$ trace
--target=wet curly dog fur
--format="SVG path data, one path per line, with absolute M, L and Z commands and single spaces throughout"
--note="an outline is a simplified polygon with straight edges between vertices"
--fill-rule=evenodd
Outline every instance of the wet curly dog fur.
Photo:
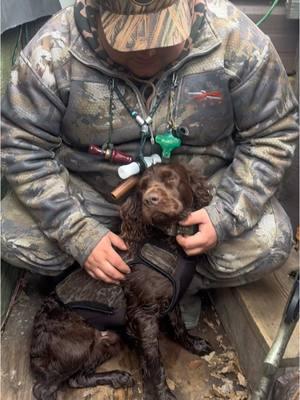
M 99 385 L 109 385 L 115 388 L 132 386 L 134 382 L 130 374 L 124 371 L 96 372 L 96 368 L 119 351 L 121 343 L 120 335 L 112 331 L 99 331 L 91 326 L 75 312 L 61 305 L 53 295 L 45 300 L 34 321 L 30 358 L 32 371 L 37 379 L 33 389 L 34 397 L 39 400 L 56 400 L 59 387 L 66 383 L 73 388 L 93 387 Z M 167 385 L 165 371 L 161 360 L 159 348 L 159 328 L 162 321 L 168 334 L 185 348 L 195 354 L 202 355 L 211 351 L 210 345 L 203 339 L 190 335 L 187 331 L 183 323 L 179 306 L 175 307 L 167 316 L 162 317 L 172 298 L 172 284 L 159 273 L 136 263 L 122 284 L 127 304 L 125 333 L 138 352 L 143 380 L 144 400 L 170 400 L 176 398 Z M 168 243 L 173 252 L 177 250 L 175 239 L 166 236 L 162 231 L 157 231 L 157 226 L 167 227 L 185 218 L 191 211 L 207 205 L 209 201 L 209 193 L 204 179 L 195 171 L 181 164 L 158 164 L 146 170 L 139 180 L 137 187 L 121 207 L 120 212 L 122 221 L 121 235 L 128 245 L 130 253 L 134 255 L 140 243 L 154 236 L 161 235 L 162 240 Z

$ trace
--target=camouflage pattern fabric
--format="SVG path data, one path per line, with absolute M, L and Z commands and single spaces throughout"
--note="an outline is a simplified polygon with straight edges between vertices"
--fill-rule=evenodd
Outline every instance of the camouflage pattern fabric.
M 191 2 L 187 0 L 166 1 L 156 0 L 147 2 L 150 4 L 142 6 L 133 1 L 120 1 L 99 1 L 101 19 L 101 23 L 108 43 L 117 50 L 122 51 L 136 51 L 171 46 L 178 44 L 186 40 L 189 36 L 192 23 L 192 15 L 190 7 Z
M 253 229 L 245 232 L 237 238 L 225 241 L 207 254 L 207 263 L 200 263 L 196 268 L 196 273 L 186 295 L 186 299 L 204 288 L 241 285 L 260 278 L 265 274 L 281 266 L 288 256 L 292 245 L 292 231 L 288 217 L 276 199 L 272 198 L 266 207 L 262 217 Z M 2 257 L 10 264 L 36 272 L 49 275 L 57 275 L 74 263 L 74 259 L 66 254 L 56 243 L 50 240 L 40 231 L 39 227 L 11 191 L 5 198 L 2 205 Z M 103 229 L 118 232 L 119 222 L 117 208 L 113 209 L 101 196 L 83 181 L 75 176 L 70 175 L 70 184 L 72 191 L 85 205 L 91 215 L 102 224 Z M 223 175 L 224 169 L 214 174 L 210 180 L 210 185 L 216 189 Z M 158 256 L 162 261 L 162 257 Z
M 81 151 L 77 147 L 93 144 L 102 145 L 107 141 L 109 129 L 109 78 L 115 78 L 119 88 L 129 104 L 145 118 L 149 114 L 153 103 L 147 108 L 142 95 L 131 76 L 109 60 L 102 48 L 97 31 L 97 22 L 100 17 L 97 0 L 78 0 L 75 7 L 65 8 L 48 21 L 22 52 L 13 70 L 7 92 L 2 101 L 2 149 L 3 171 L 18 200 L 29 213 L 39 231 L 70 260 L 76 260 L 82 265 L 91 251 L 107 231 L 109 214 L 104 221 L 98 215 L 91 213 L 82 196 L 73 191 L 70 175 L 74 175 L 88 186 L 101 200 L 99 204 L 103 205 L 102 216 L 109 210 L 118 210 L 109 193 L 120 181 L 117 175 L 117 166 Z M 188 162 L 209 177 L 222 169 L 226 169 L 216 189 L 212 202 L 206 209 L 216 229 L 219 243 L 216 252 L 228 243 L 236 243 L 256 229 L 269 207 L 284 173 L 291 163 L 298 136 L 296 117 L 297 104 L 281 62 L 269 39 L 231 3 L 221 0 L 208 0 L 206 6 L 197 0 L 194 5 L 191 33 L 179 60 L 156 77 L 154 98 L 169 87 L 172 73 L 176 73 L 178 81 L 175 97 L 175 121 L 177 125 L 187 127 L 188 135 L 184 136 L 182 146 L 174 151 L 173 159 Z M 112 140 L 116 149 L 135 155 L 139 145 L 140 136 L 138 126 L 131 118 L 120 101 L 116 98 Z M 165 97 L 154 116 L 153 125 L 155 135 L 164 132 L 167 126 L 168 95 Z M 160 151 L 158 147 L 147 142 L 145 155 Z M 10 246 L 16 251 L 20 243 L 11 237 Z M 4 224 L 3 237 L 11 233 L 10 227 Z M 288 234 L 285 241 L 286 249 L 290 240 Z M 18 226 L 18 219 L 14 219 L 14 227 Z

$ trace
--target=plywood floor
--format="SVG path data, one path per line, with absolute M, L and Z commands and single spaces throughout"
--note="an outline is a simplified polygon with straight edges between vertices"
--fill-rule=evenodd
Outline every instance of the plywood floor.
M 240 395 L 242 387 L 238 383 L 237 375 L 232 374 L 228 376 L 222 375 L 225 379 L 218 380 L 217 369 L 222 370 L 228 363 L 227 356 L 229 345 L 215 314 L 211 308 L 207 307 L 203 313 L 202 326 L 192 333 L 197 333 L 201 329 L 202 336 L 207 337 L 216 349 L 216 354 L 211 356 L 206 360 L 191 354 L 164 337 L 161 340 L 161 351 L 167 373 L 169 386 L 179 400 L 195 400 L 224 398 L 216 395 L 217 387 L 229 382 L 231 392 L 234 384 L 237 396 L 232 392 L 230 398 L 241 400 L 248 398 Z M 21 290 L 2 335 L 2 367 L 1 398 L 7 400 L 34 400 L 31 391 L 33 382 L 29 367 L 29 354 L 30 336 L 33 318 L 41 302 L 41 297 L 34 292 Z M 125 348 L 120 354 L 100 367 L 99 371 L 104 370 L 119 369 L 126 370 L 132 373 L 137 383 L 134 388 L 114 390 L 108 387 L 102 386 L 90 389 L 72 389 L 65 387 L 59 393 L 58 400 L 142 400 L 142 390 L 137 360 L 134 353 Z

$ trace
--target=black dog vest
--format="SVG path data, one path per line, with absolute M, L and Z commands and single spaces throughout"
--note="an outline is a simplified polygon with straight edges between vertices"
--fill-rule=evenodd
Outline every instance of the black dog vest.
M 80 269 L 73 272 L 67 278 L 57 285 L 56 292 L 59 300 L 67 307 L 77 312 L 90 324 L 97 329 L 102 330 L 107 330 L 111 329 L 118 330 L 124 326 L 126 321 L 126 299 L 122 287 L 118 285 L 108 284 L 90 277 L 84 270 Z M 173 289 L 173 294 L 169 305 L 164 315 L 171 312 L 191 282 L 195 270 L 197 259 L 194 257 L 188 257 L 181 250 L 175 255 L 163 248 L 157 243 L 146 243 L 140 249 L 136 257 L 130 260 L 125 260 L 130 267 L 138 264 L 146 268 L 151 268 L 163 276 L 171 282 Z

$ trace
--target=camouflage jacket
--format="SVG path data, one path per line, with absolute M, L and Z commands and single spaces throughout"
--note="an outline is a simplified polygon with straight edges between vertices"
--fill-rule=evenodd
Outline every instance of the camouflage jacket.
M 119 88 L 133 109 L 137 109 L 144 118 L 149 113 L 139 89 L 127 73 L 108 60 L 97 38 L 97 0 L 77 0 L 76 6 L 64 9 L 50 19 L 22 52 L 13 70 L 7 92 L 2 105 L 2 153 L 4 173 L 19 198 L 37 220 L 42 231 L 82 264 L 107 230 L 87 211 L 81 198 L 69 190 L 69 170 L 88 182 L 108 200 L 111 191 L 118 183 L 117 166 L 80 150 L 80 146 L 107 143 L 109 127 L 109 84 L 111 76 L 117 79 Z M 183 137 L 182 146 L 174 151 L 172 158 L 189 162 L 209 176 L 221 168 L 227 169 L 210 205 L 206 209 L 216 229 L 219 242 L 238 235 L 254 226 L 260 218 L 265 204 L 276 190 L 286 168 L 290 165 L 297 139 L 296 100 L 291 91 L 284 68 L 269 39 L 251 21 L 229 2 L 220 0 L 196 0 L 194 23 L 190 37 L 179 60 L 160 75 L 155 84 L 157 94 L 167 90 L 172 74 L 176 73 L 178 84 L 175 95 L 175 124 L 187 127 L 189 134 Z M 116 148 L 134 155 L 139 145 L 140 137 L 139 128 L 115 95 L 112 142 Z M 162 101 L 153 118 L 154 133 L 162 133 L 167 127 L 168 94 Z M 148 143 L 145 149 L 146 154 L 160 150 Z

